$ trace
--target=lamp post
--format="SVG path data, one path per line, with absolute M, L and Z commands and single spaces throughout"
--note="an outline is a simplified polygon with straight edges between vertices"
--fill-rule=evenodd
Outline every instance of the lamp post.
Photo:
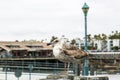
M 33 65 L 31 64 L 28 65 L 29 69 L 29 80 L 31 80 L 31 73 L 33 69 Z
M 87 53 L 88 46 L 87 41 L 87 13 L 89 9 L 89 7 L 85 2 L 82 8 L 84 14 L 85 22 L 85 47 L 84 48 Z M 88 65 L 88 60 L 86 56 L 84 60 L 83 75 L 86 76 L 88 75 L 89 68 Z

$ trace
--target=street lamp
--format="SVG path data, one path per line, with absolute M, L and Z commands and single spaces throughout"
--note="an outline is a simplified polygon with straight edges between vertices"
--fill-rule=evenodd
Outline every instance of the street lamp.
M 29 80 L 31 80 L 31 73 L 33 69 L 33 65 L 31 64 L 28 65 L 29 69 Z
M 82 8 L 84 14 L 85 22 L 85 47 L 84 48 L 87 53 L 88 46 L 87 43 L 87 15 L 89 8 L 89 7 L 85 2 Z M 83 69 L 84 67 L 83 71 L 83 75 L 87 76 L 88 74 L 89 69 L 88 66 L 88 61 L 87 57 L 85 57 L 84 61 L 84 65 Z

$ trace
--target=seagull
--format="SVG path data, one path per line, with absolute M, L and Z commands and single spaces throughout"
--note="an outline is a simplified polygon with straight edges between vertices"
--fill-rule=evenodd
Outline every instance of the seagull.
M 64 62 L 71 62 L 75 61 L 76 63 L 77 60 L 82 58 L 83 57 L 87 56 L 87 53 L 81 49 L 80 50 L 77 46 L 73 45 L 70 45 L 72 44 L 68 43 L 66 39 L 59 39 L 61 40 L 56 39 L 53 43 L 55 43 L 53 49 L 53 54 L 55 57 L 56 58 L 61 61 Z
M 54 46 L 53 49 L 53 54 L 57 60 L 58 59 L 60 61 L 67 63 L 68 63 L 68 67 L 69 67 L 69 63 L 71 62 L 74 63 L 78 63 L 79 64 L 80 63 L 80 59 L 87 56 L 87 53 L 81 49 L 80 50 L 77 46 L 73 45 L 72 45 L 69 43 L 68 42 L 66 38 L 63 38 L 59 40 L 57 39 L 53 41 Z M 66 65 L 65 66 L 66 68 Z

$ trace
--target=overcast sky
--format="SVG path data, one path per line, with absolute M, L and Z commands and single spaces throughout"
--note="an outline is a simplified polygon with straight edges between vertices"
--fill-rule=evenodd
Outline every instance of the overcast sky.
M 96 34 L 101 33 L 110 34 L 112 30 L 113 31 L 117 30 L 120 31 L 120 0 L 0 0 L 0 28 L 1 26 L 0 33 L 0 40 L 4 41 L 5 40 L 9 41 L 12 40 L 25 40 L 34 39 L 39 40 L 44 39 L 48 39 L 52 36 L 56 36 L 59 37 L 63 35 L 64 35 L 68 38 L 74 38 L 78 37 L 83 38 L 84 36 L 84 17 L 83 13 L 81 9 L 85 1 L 89 6 L 90 8 L 88 14 L 88 34 Z

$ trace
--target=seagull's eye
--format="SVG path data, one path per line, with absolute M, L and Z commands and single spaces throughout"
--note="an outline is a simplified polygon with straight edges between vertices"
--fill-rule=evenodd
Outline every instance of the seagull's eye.
M 59 42 L 57 39 L 55 42 Z

